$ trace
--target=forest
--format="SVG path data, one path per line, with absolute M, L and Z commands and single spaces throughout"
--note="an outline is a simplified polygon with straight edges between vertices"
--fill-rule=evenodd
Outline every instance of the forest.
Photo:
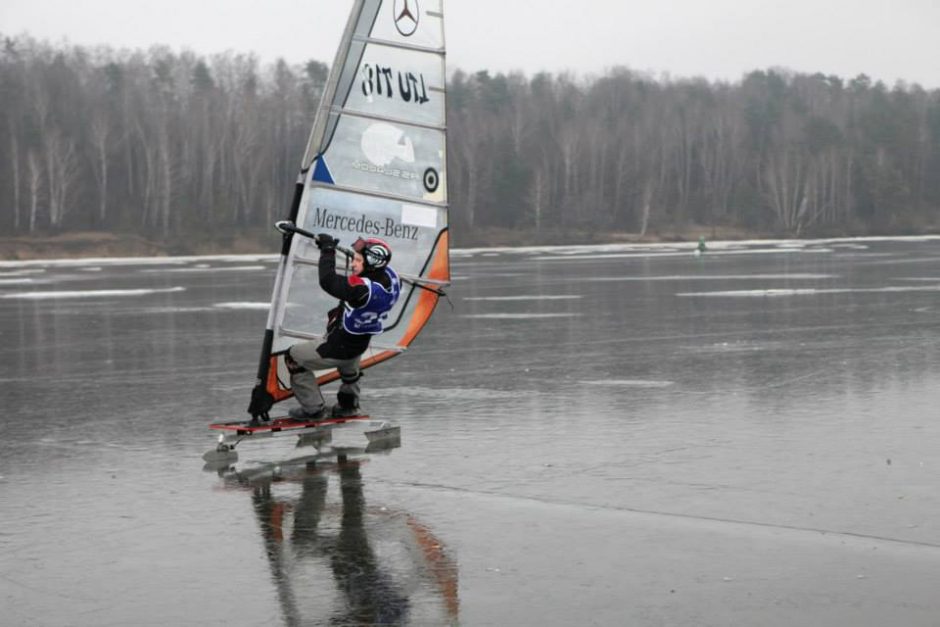
M 940 226 L 940 91 L 902 83 L 888 86 L 862 75 L 850 78 L 773 69 L 751 71 L 736 82 L 657 77 L 618 66 L 596 76 L 451 71 L 448 87 L 448 175 L 452 236 L 457 245 L 491 243 L 498 235 L 525 242 L 602 241 L 619 235 L 643 237 L 695 228 L 707 233 L 722 229 L 780 237 L 924 233 Z M 280 60 L 266 65 L 253 55 L 232 53 L 205 56 L 158 47 L 139 51 L 62 45 L 0 35 L 0 234 L 25 238 L 75 232 L 110 232 L 181 243 L 270 230 L 270 225 L 287 213 L 299 164 L 329 67 L 318 60 L 295 66 Z

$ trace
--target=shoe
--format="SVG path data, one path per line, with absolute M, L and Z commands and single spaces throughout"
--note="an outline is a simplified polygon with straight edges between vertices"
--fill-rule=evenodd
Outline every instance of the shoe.
M 302 407 L 294 407 L 289 410 L 288 415 L 293 419 L 300 421 L 311 421 L 323 419 L 327 416 L 327 412 L 324 406 L 321 406 L 317 411 L 309 411 Z
M 335 405 L 331 408 L 330 413 L 331 417 L 337 418 L 340 417 L 346 417 L 359 415 L 361 413 L 358 406 L 354 407 L 343 407 L 339 405 Z

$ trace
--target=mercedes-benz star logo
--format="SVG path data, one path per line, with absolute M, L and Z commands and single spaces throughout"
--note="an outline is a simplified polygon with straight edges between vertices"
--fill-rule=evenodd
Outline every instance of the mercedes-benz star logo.
M 396 28 L 401 35 L 407 37 L 411 36 L 417 30 L 419 15 L 418 0 L 395 0 L 393 7 L 393 17 Z

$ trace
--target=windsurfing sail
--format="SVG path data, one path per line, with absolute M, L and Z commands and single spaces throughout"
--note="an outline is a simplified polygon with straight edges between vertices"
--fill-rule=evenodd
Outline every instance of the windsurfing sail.
M 355 0 L 318 109 L 303 159 L 288 220 L 307 233 L 327 233 L 339 239 L 341 245 L 349 246 L 359 237 L 378 237 L 389 243 L 393 252 L 391 265 L 403 280 L 402 295 L 385 322 L 384 333 L 374 338 L 360 365 L 365 369 L 399 354 L 410 345 L 430 317 L 450 277 L 449 264 L 445 98 L 445 49 L 442 0 Z M 291 396 L 283 354 L 298 341 L 320 341 L 324 336 L 328 310 L 337 304 L 318 285 L 318 250 L 311 239 L 290 233 L 284 239 L 258 370 L 258 375 L 249 410 L 253 417 L 265 417 L 272 404 Z M 339 378 L 336 370 L 317 373 L 320 384 Z

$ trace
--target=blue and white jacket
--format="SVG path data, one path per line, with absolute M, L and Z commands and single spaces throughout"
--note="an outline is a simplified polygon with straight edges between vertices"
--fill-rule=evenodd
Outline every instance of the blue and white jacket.
M 325 250 L 321 252 L 318 268 L 320 286 L 326 292 L 342 301 L 338 307 L 330 312 L 326 341 L 317 348 L 318 352 L 323 358 L 350 359 L 362 354 L 368 347 L 371 337 L 382 333 L 385 319 L 401 295 L 401 282 L 396 272 L 390 267 L 364 272 L 360 275 L 345 276 L 337 274 L 335 269 L 336 259 L 335 251 Z

